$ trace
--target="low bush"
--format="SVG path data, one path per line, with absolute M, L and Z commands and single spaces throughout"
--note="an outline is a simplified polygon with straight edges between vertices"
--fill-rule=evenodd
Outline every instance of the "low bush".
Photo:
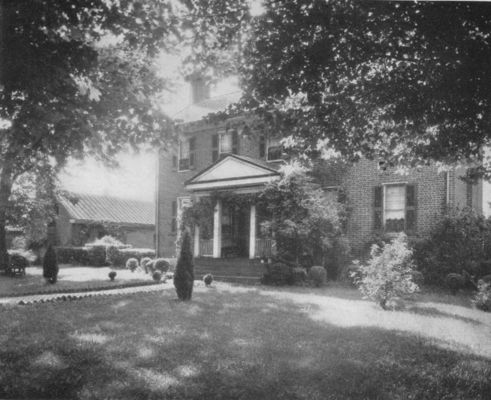
M 57 282 L 57 278 L 59 270 L 58 265 L 56 253 L 53 247 L 49 245 L 45 254 L 43 261 L 43 276 L 48 282 L 53 284 Z
M 353 260 L 352 262 L 344 266 L 341 270 L 339 277 L 340 281 L 347 283 L 354 287 L 357 287 L 357 283 L 361 278 L 360 264 L 359 260 Z
M 117 272 L 115 271 L 110 271 L 108 274 L 109 279 L 112 281 L 114 281 L 117 274 Z
M 139 263 L 137 259 L 135 258 L 131 258 L 126 261 L 126 268 L 133 272 L 139 267 Z
M 445 281 L 446 287 L 453 293 L 451 294 L 455 294 L 460 290 L 464 288 L 466 282 L 464 277 L 462 274 L 454 273 L 450 273 L 446 276 Z
M 160 281 L 162 277 L 162 273 L 159 271 L 154 271 L 152 275 L 153 280 L 158 282 L 159 281 Z
M 144 257 L 140 260 L 140 264 L 143 269 L 144 269 L 145 273 L 147 273 L 148 275 L 149 271 L 148 264 L 152 263 L 152 259 L 149 257 Z
M 213 281 L 213 275 L 211 274 L 206 274 L 203 278 L 203 282 L 204 282 L 206 286 L 210 286 Z
M 376 244 L 372 246 L 370 259 L 367 264 L 361 264 L 359 268 L 362 277 L 357 280 L 360 290 L 364 296 L 378 303 L 383 309 L 387 309 L 387 304 L 389 300 L 396 298 L 402 298 L 408 295 L 416 292 L 419 288 L 413 281 L 413 274 L 414 266 L 412 258 L 412 250 L 409 248 L 406 235 L 401 232 L 391 243 L 380 246 Z
M 106 264 L 106 246 L 102 245 L 94 245 L 92 246 L 87 248 L 88 256 L 88 261 L 89 265 L 97 267 L 105 266 Z
M 483 280 L 478 280 L 478 290 L 473 299 L 473 302 L 476 307 L 484 311 L 491 311 L 491 283 L 486 282 Z
M 423 285 L 424 281 L 424 275 L 420 271 L 414 270 L 411 273 L 413 282 L 419 286 Z
M 300 285 L 304 284 L 307 280 L 308 275 L 307 272 L 307 268 L 296 267 L 292 269 L 292 276 L 294 284 Z
M 460 210 L 456 209 L 451 210 L 444 217 L 431 231 L 429 237 L 414 244 L 414 260 L 418 270 L 422 272 L 425 278 L 425 283 L 442 286 L 446 285 L 446 278 L 448 274 L 453 273 L 461 274 L 464 270 L 478 279 L 487 274 L 491 274 L 491 220 L 487 219 L 470 208 Z
M 325 268 L 321 266 L 313 266 L 309 271 L 308 275 L 309 281 L 314 285 L 312 286 L 319 287 L 324 286 L 327 282 L 327 272 Z
M 88 248 L 80 247 L 58 247 L 54 250 L 56 250 L 58 262 L 61 264 L 88 265 L 89 265 Z
M 288 264 L 278 261 L 276 261 L 270 264 L 266 264 L 266 268 L 267 270 L 264 274 L 261 280 L 261 283 L 267 285 L 273 285 L 277 286 L 284 285 L 294 285 L 293 269 Z
M 164 274 L 170 270 L 170 264 L 166 259 L 162 258 L 158 258 L 152 261 L 151 268 L 155 271 L 159 271 L 163 274 Z

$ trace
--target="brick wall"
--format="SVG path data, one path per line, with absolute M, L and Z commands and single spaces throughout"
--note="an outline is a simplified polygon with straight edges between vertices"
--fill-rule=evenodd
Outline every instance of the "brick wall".
M 345 191 L 350 210 L 350 216 L 347 228 L 347 232 L 355 252 L 361 251 L 367 242 L 374 237 L 374 187 L 391 183 L 405 183 L 416 187 L 416 236 L 425 236 L 445 211 L 447 206 L 447 195 L 452 205 L 465 205 L 468 198 L 468 188 L 458 177 L 463 171 L 451 171 L 448 175 L 448 195 L 447 191 L 447 173 L 438 171 L 437 167 L 429 166 L 414 169 L 404 175 L 398 174 L 393 170 L 381 170 L 377 162 L 364 159 L 353 165 L 340 164 L 326 168 L 319 164 L 315 174 L 323 186 L 341 186 Z M 176 234 L 171 232 L 172 214 L 172 203 L 178 196 L 189 196 L 184 187 L 184 182 L 212 163 L 212 142 L 211 135 L 222 130 L 222 126 L 202 126 L 200 131 L 200 124 L 193 124 L 191 131 L 182 135 L 189 137 L 194 136 L 196 140 L 195 168 L 190 171 L 179 172 L 172 168 L 172 156 L 177 154 L 177 147 L 161 155 L 159 164 L 158 195 L 158 255 L 168 257 L 175 256 L 175 246 Z M 259 154 L 259 142 L 255 135 L 240 138 L 239 154 L 257 158 Z M 476 185 L 472 190 L 473 206 L 478 209 L 483 204 L 479 197 L 483 186 Z

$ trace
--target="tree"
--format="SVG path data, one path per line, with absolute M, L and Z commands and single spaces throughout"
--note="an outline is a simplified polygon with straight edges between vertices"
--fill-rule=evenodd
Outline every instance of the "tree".
M 151 95 L 162 90 L 165 82 L 158 77 L 151 59 L 158 51 L 169 48 L 176 43 L 177 21 L 171 1 L 131 0 L 124 1 L 108 0 L 85 0 L 52 2 L 47 0 L 3 0 L 0 4 L 0 147 L 0 268 L 5 267 L 7 260 L 5 237 L 5 226 L 13 214 L 9 212 L 13 207 L 13 187 L 20 184 L 22 176 L 36 174 L 42 165 L 52 178 L 69 157 L 82 157 L 88 154 L 109 162 L 114 154 L 126 146 L 136 147 L 146 140 L 157 146 L 170 136 L 169 122 L 160 112 Z
M 57 282 L 57 278 L 59 270 L 58 265 L 56 253 L 54 249 L 50 243 L 47 249 L 43 261 L 43 277 L 49 282 L 53 284 Z
M 258 207 L 266 210 L 266 220 L 261 225 L 261 229 L 266 232 L 275 239 L 280 257 L 298 264 L 304 254 L 310 255 L 315 263 L 324 265 L 325 257 L 329 250 L 341 244 L 343 236 L 343 220 L 346 216 L 346 208 L 334 198 L 328 196 L 305 170 L 297 164 L 292 164 L 283 169 L 283 178 L 267 185 L 265 189 L 259 194 Z
M 319 149 L 332 147 L 354 160 L 363 156 L 385 160 L 390 164 L 416 165 L 434 160 L 445 163 L 479 160 L 482 147 L 491 137 L 491 75 L 489 67 L 491 56 L 491 4 L 468 2 L 405 2 L 298 0 L 264 0 L 264 15 L 253 20 L 248 42 L 245 48 L 241 72 L 245 89 L 244 108 L 268 117 L 271 126 L 298 139 L 299 149 L 318 155 Z M 478 172 L 491 177 L 491 165 L 488 161 Z
M 191 250 L 191 241 L 189 232 L 185 229 L 182 234 L 182 239 L 180 253 L 177 263 L 173 281 L 179 301 L 187 301 L 191 300 L 194 281 L 194 269 L 193 258 Z

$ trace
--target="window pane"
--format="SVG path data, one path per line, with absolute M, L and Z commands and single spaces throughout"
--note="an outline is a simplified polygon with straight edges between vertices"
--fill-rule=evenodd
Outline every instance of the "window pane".
M 405 186 L 386 186 L 386 198 L 385 207 L 386 211 L 393 210 L 400 210 L 404 211 L 405 205 Z
M 184 140 L 180 142 L 180 158 L 183 159 L 187 159 L 189 158 L 190 150 L 189 144 L 189 140 Z
M 226 133 L 221 135 L 221 141 L 220 152 L 223 153 L 232 153 L 232 137 L 231 133 Z

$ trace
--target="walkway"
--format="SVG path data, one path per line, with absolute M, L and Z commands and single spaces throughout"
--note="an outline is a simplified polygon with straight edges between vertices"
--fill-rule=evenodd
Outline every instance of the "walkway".
M 61 293 L 43 294 L 8 297 L 0 298 L 0 305 L 22 305 L 55 301 L 59 300 L 63 301 L 80 299 L 86 297 L 129 294 L 147 292 L 153 292 L 163 290 L 172 286 L 168 284 L 163 283 L 159 284 L 113 289 L 100 290 L 70 293 Z

